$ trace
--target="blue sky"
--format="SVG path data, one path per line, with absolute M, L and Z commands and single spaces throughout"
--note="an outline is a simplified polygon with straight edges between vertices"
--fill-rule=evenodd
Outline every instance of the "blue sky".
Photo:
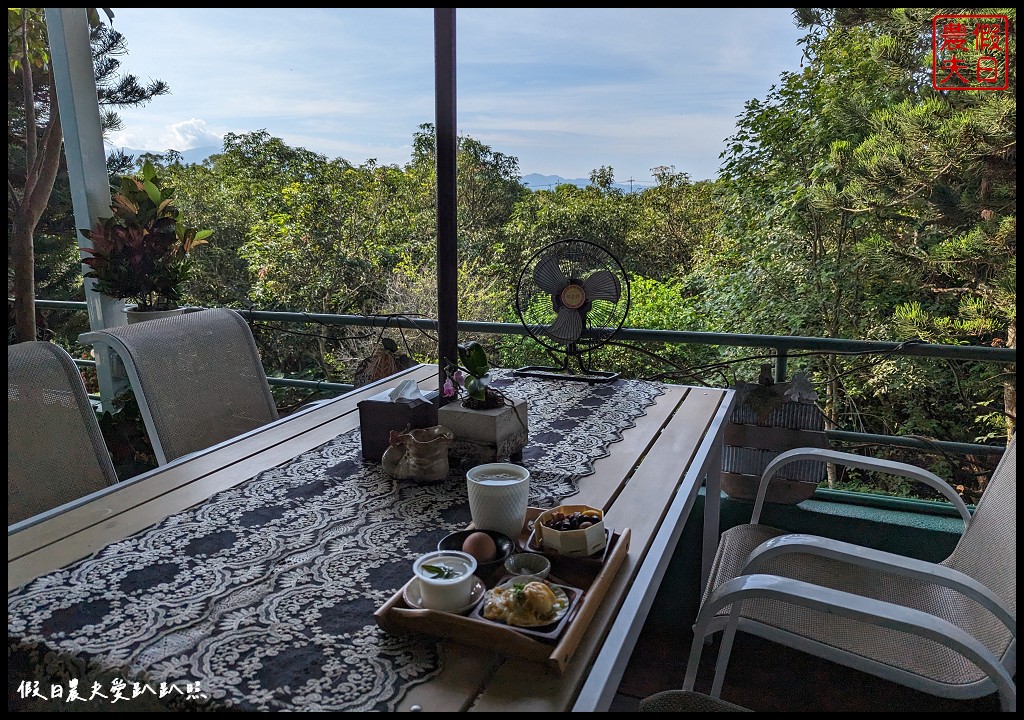
M 720 155 L 747 100 L 764 97 L 783 72 L 799 70 L 801 32 L 792 22 L 791 9 L 459 8 L 457 14 L 457 131 L 519 160 L 520 171 L 579 178 L 602 166 L 612 166 L 617 182 L 652 183 L 651 167 L 671 166 L 699 181 L 717 176 Z M 128 51 L 121 68 L 142 78 L 168 81 L 172 92 L 141 108 L 121 110 L 124 128 L 109 138 L 115 146 L 154 151 L 183 150 L 216 144 L 225 133 L 264 130 L 289 144 L 354 163 L 405 164 L 410 158 L 412 137 L 422 123 L 434 123 L 433 14 L 430 8 L 337 9 L 114 8 L 113 27 L 125 35 Z

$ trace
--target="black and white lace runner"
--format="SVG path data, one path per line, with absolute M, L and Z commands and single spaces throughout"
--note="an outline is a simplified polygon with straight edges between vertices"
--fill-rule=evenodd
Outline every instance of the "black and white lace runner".
M 390 635 L 377 628 L 372 614 L 410 578 L 413 559 L 470 521 L 463 474 L 452 474 L 438 485 L 418 485 L 389 478 L 378 465 L 362 462 L 358 429 L 104 549 L 88 558 L 9 592 L 9 661 L 12 652 L 27 655 L 38 674 L 91 684 L 74 673 L 120 672 L 155 689 L 161 682 L 183 686 L 200 681 L 196 706 L 254 711 L 392 711 L 408 689 L 439 672 L 439 643 L 423 636 Z M 546 381 L 495 370 L 495 384 L 509 394 L 528 399 L 530 438 L 522 462 L 531 472 L 531 505 L 549 508 L 576 493 L 594 463 L 663 392 L 662 384 L 621 379 L 609 384 Z M 43 677 L 9 678 L 9 684 Z

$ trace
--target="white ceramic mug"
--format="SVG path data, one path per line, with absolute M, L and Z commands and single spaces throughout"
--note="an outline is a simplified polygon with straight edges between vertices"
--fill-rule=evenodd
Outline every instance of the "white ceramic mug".
M 468 496 L 472 521 L 476 528 L 500 532 L 511 538 L 515 542 L 523 530 L 528 502 L 530 473 L 525 467 L 510 463 L 486 463 L 469 469 L 466 474 Z

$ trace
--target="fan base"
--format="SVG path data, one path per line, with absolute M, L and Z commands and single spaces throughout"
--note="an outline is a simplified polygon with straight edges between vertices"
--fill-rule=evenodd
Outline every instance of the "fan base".
M 561 368 L 541 366 L 527 366 L 512 371 L 515 376 L 535 377 L 543 379 L 553 379 L 585 382 L 592 384 L 612 382 L 619 377 L 619 373 L 615 373 L 603 371 L 586 370 L 581 374 L 570 374 L 566 372 L 566 368 Z

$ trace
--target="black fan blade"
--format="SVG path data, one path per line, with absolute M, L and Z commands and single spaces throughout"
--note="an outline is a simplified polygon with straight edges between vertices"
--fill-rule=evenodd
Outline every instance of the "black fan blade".
M 544 329 L 546 334 L 558 341 L 567 344 L 575 343 L 581 335 L 583 330 L 583 317 L 577 310 L 566 307 L 562 307 L 559 311 L 555 320 L 550 327 Z
M 588 300 L 607 300 L 613 302 L 618 302 L 621 292 L 621 288 L 620 283 L 616 275 L 607 270 L 600 270 L 587 277 L 583 284 L 584 291 Z
M 535 268 L 533 273 L 534 281 L 538 287 L 547 292 L 552 294 L 560 292 L 569 282 L 569 278 L 564 275 L 559 266 L 557 255 L 550 255 L 538 263 Z

